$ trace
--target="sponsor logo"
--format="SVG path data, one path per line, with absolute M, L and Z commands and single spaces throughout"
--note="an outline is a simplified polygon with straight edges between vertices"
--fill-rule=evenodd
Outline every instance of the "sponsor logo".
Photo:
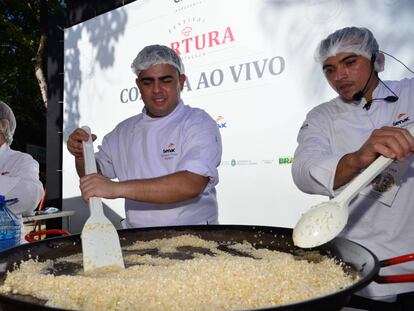
M 219 129 L 227 128 L 227 122 L 224 122 L 224 118 L 222 116 L 218 116 L 215 120 Z
M 393 126 L 398 126 L 407 122 L 410 121 L 410 117 L 408 115 L 407 117 L 405 113 L 402 113 L 398 114 L 397 120 L 394 123 L 393 121 Z
M 188 0 L 172 0 L 172 1 L 174 5 L 178 5 L 178 7 L 176 10 L 176 12 L 182 11 L 187 9 L 194 8 L 194 7 L 199 5 L 202 4 L 202 1 L 198 0 L 192 0 L 194 1 Z
M 253 166 L 262 165 L 266 166 L 271 165 L 288 165 L 293 163 L 294 158 L 292 157 L 278 157 L 280 158 L 270 159 L 264 159 L 259 161 L 251 160 L 239 160 L 235 159 L 227 160 L 222 160 L 220 164 L 220 166 L 233 166 L 231 167 L 240 166 Z
M 256 165 L 259 164 L 255 161 L 251 160 L 239 160 L 233 159 L 230 161 L 230 165 L 233 166 L 243 166 Z
M 165 148 L 161 151 L 163 151 L 163 154 L 174 153 L 175 153 L 175 145 L 173 143 L 169 143 L 171 144 L 168 144 L 167 148 Z
M 293 157 L 279 157 L 278 161 L 280 165 L 282 165 L 291 164 L 293 161 Z
M 168 160 L 172 159 L 177 156 L 175 145 L 173 143 L 169 143 L 166 148 L 164 148 L 163 147 L 161 156 L 164 160 Z

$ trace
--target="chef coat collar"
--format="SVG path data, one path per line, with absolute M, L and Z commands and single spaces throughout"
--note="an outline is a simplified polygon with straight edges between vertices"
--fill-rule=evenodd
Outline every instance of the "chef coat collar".
M 143 115 L 143 119 L 146 120 L 151 121 L 164 120 L 167 118 L 169 118 L 182 108 L 184 105 L 184 104 L 181 98 L 173 111 L 172 111 L 167 115 L 163 117 L 159 117 L 155 118 L 148 115 L 146 107 L 144 106 L 142 110 Z
M 2 156 L 5 152 L 5 150 L 9 148 L 8 144 L 6 142 L 4 143 L 0 146 L 0 156 Z

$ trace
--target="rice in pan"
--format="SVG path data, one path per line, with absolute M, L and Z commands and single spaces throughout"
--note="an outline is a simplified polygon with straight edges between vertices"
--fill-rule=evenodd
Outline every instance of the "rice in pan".
M 127 248 L 122 248 L 127 269 L 123 270 L 102 269 L 89 273 L 83 273 L 81 266 L 82 259 L 81 254 L 52 261 L 39 262 L 35 260 L 30 260 L 20 263 L 13 272 L 9 272 L 0 292 L 32 296 L 47 301 L 46 306 L 77 310 L 239 310 L 266 307 L 293 303 L 325 295 L 349 286 L 357 281 L 357 277 L 346 274 L 342 266 L 332 258 L 320 256 L 319 262 L 300 260 L 289 254 L 262 248 L 258 250 L 248 242 L 220 244 L 216 242 L 204 240 L 194 235 L 183 235 L 178 237 L 161 239 L 144 242 L 140 241 Z M 56 271 L 56 267 L 64 263 L 80 266 L 78 275 L 59 275 Z

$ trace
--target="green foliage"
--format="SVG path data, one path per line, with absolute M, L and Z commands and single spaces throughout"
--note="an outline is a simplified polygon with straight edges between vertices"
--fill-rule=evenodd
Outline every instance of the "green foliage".
M 38 49 L 42 26 L 47 30 L 47 19 L 43 20 L 41 25 L 41 13 L 45 16 L 62 7 L 63 3 L 57 0 L 50 1 L 42 0 L 0 0 L 0 99 L 10 105 L 16 115 L 17 123 L 17 128 L 14 139 L 13 147 L 24 151 L 27 143 L 45 147 L 46 142 L 46 109 L 42 99 L 38 82 L 35 76 L 33 61 Z M 46 54 L 43 60 L 43 67 L 46 72 L 45 66 L 47 62 Z M 45 9 L 49 12 L 40 12 Z
M 36 53 L 38 43 L 40 36 L 38 21 L 36 19 L 37 12 L 32 9 L 25 1 L 9 1 L 5 0 L 0 2 L 0 36 L 1 40 L 0 61 L 0 97 L 11 106 L 15 96 L 20 97 L 31 94 L 30 98 L 35 99 L 39 99 L 40 93 L 36 95 L 37 81 L 34 75 L 33 67 L 31 59 Z

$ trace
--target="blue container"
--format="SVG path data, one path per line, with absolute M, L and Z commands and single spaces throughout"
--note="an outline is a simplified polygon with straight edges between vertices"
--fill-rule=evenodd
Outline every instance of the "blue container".
M 17 199 L 8 200 L 6 201 L 4 196 L 0 195 L 0 251 L 13 247 L 20 244 L 20 238 L 21 226 L 19 218 L 7 207 L 17 202 Z

